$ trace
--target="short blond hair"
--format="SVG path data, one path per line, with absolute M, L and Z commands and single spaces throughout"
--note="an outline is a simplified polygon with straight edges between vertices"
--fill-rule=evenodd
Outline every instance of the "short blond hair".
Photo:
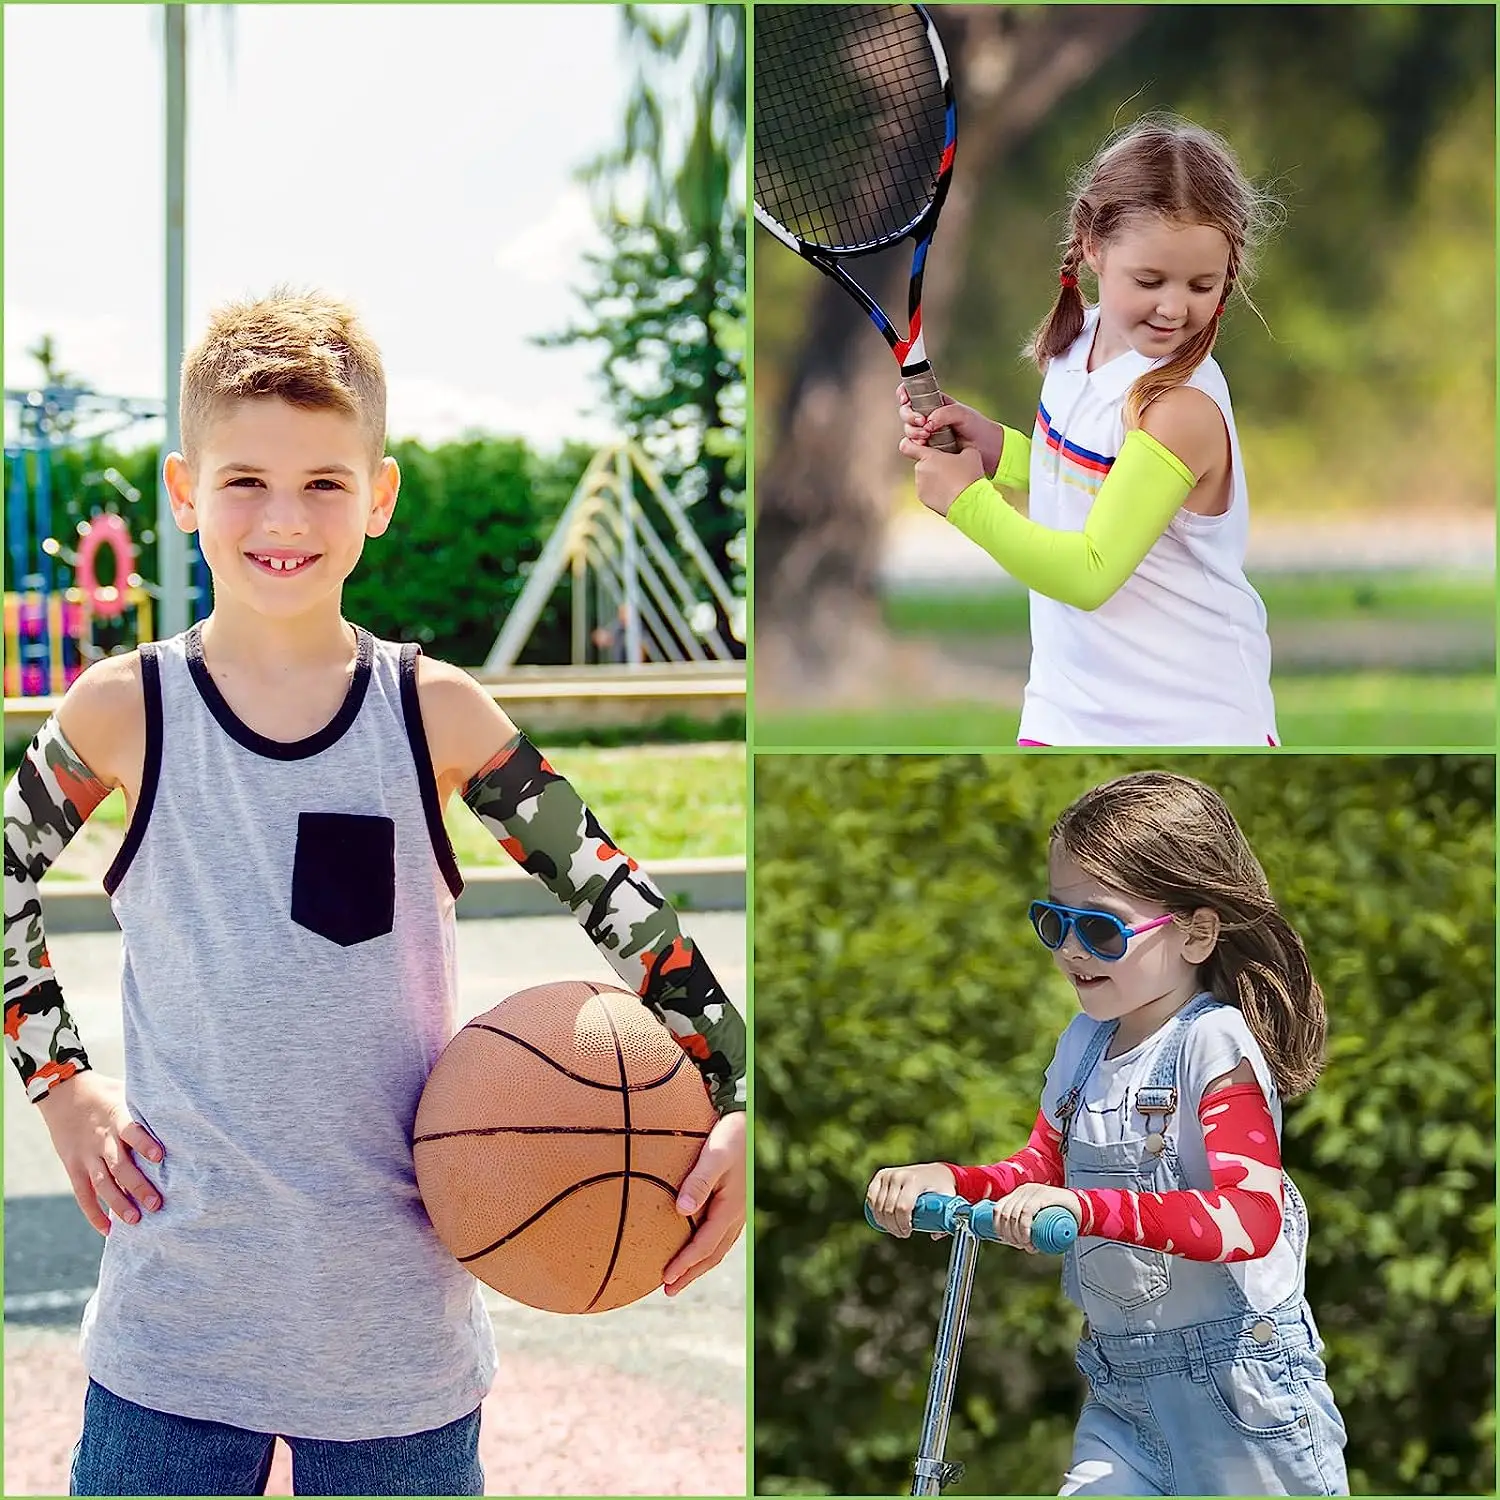
M 190 465 L 196 467 L 209 426 L 233 401 L 274 396 L 303 410 L 333 410 L 355 418 L 366 441 L 372 469 L 379 465 L 385 449 L 386 387 L 380 352 L 351 307 L 323 293 L 277 287 L 266 297 L 226 304 L 214 310 L 205 334 L 184 359 L 181 381 L 180 424 L 182 450 Z

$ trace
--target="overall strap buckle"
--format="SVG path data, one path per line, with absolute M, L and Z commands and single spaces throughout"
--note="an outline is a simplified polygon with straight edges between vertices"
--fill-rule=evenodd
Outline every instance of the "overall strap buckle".
M 1058 1108 L 1058 1115 L 1062 1125 L 1061 1137 L 1059 1145 L 1060 1155 L 1067 1157 L 1073 1118 L 1078 1108 L 1081 1090 L 1075 1084 L 1060 1101 Z
M 1154 1156 L 1159 1156 L 1165 1148 L 1165 1128 L 1168 1120 L 1177 1108 L 1178 1096 L 1176 1086 L 1143 1086 L 1136 1091 L 1136 1110 L 1146 1116 L 1149 1129 L 1145 1142 L 1147 1151 Z M 1160 1115 L 1161 1119 L 1155 1122 L 1152 1117 Z

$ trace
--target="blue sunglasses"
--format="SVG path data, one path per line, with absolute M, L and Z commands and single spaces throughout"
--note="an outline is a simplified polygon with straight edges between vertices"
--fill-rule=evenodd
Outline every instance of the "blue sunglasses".
M 1079 943 L 1092 956 L 1102 961 L 1113 962 L 1125 956 L 1130 939 L 1171 922 L 1174 916 L 1169 914 L 1131 928 L 1113 914 L 1094 910 L 1073 908 L 1047 901 L 1033 901 L 1029 909 L 1030 921 L 1044 945 L 1053 952 L 1063 945 L 1070 930 L 1076 933 Z

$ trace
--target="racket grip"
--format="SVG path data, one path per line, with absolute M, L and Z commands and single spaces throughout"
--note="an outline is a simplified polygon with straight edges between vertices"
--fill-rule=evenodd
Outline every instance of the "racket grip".
M 930 368 L 917 374 L 903 377 L 903 384 L 914 411 L 923 417 L 945 404 L 934 373 Z M 929 446 L 946 452 L 957 453 L 961 445 L 950 428 L 940 428 L 929 437 Z

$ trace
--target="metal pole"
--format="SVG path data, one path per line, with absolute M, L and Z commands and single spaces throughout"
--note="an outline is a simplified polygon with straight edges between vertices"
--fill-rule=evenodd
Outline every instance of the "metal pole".
M 979 1243 L 965 1216 L 952 1225 L 953 1240 L 945 1295 L 935 1344 L 933 1364 L 911 1491 L 912 1495 L 936 1496 L 962 1473 L 962 1464 L 946 1464 L 943 1459 Z
M 165 305 L 166 361 L 166 438 L 163 456 L 180 448 L 179 404 L 181 367 L 184 344 L 186 66 L 186 6 L 169 2 L 163 7 L 164 19 L 166 104 Z M 187 540 L 173 520 L 164 479 L 159 472 L 156 534 L 161 607 L 159 621 L 162 634 L 170 637 L 186 629 L 189 622 L 186 589 Z
M 587 664 L 588 659 L 587 596 L 587 570 L 585 557 L 581 547 L 574 555 L 572 563 L 572 619 L 571 650 L 572 664 L 578 666 Z
M 642 664 L 642 653 L 638 567 L 638 543 L 636 528 L 632 465 L 626 446 L 622 443 L 617 456 L 617 476 L 619 485 L 622 525 L 625 620 L 625 650 L 627 667 L 632 670 Z

